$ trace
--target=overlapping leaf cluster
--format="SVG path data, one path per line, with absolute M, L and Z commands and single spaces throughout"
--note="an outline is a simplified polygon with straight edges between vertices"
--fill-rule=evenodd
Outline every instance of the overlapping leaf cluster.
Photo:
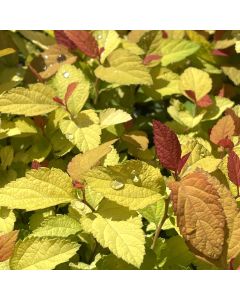
M 128 269 L 236 269 L 240 266 L 240 105 L 240 56 L 239 51 L 240 31 L 167 31 L 62 30 L 28 31 L 0 31 L 0 253 L 0 270 L 21 270 L 62 269 L 79 270 Z

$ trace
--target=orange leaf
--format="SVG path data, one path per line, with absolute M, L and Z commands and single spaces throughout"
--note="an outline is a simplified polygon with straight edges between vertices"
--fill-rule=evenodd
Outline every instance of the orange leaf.
M 185 239 L 190 249 L 197 254 L 205 257 L 205 258 L 217 260 L 221 255 L 223 250 L 225 230 L 225 215 L 220 201 L 220 197 L 215 186 L 208 180 L 208 174 L 201 171 L 196 171 L 184 177 L 180 182 L 169 184 L 172 191 L 171 197 L 173 201 L 175 213 L 177 217 L 177 222 L 181 233 Z
M 15 243 L 17 239 L 19 231 L 17 230 L 0 236 L 0 262 L 2 262 L 10 258 L 12 255 L 14 249 Z
M 230 138 L 229 139 L 234 135 L 235 130 L 235 126 L 233 118 L 229 115 L 222 117 L 215 125 L 212 129 L 211 131 L 210 138 L 211 142 L 212 142 L 217 145 L 218 145 L 220 141 L 226 138 Z

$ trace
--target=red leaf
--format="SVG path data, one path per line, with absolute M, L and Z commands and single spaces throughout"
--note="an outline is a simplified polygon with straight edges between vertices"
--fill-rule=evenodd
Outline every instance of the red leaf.
M 178 168 L 177 173 L 179 174 L 187 161 L 191 153 L 192 152 L 190 152 L 186 154 L 182 157 L 181 158 L 178 164 Z
M 45 126 L 47 123 L 46 117 L 45 119 L 43 116 L 34 116 L 33 119 L 34 122 L 37 127 L 38 127 L 43 131 Z
M 196 102 L 199 107 L 204 107 L 202 108 L 207 107 L 211 105 L 212 105 L 213 101 L 212 103 L 212 100 L 209 95 L 205 95 L 205 96 L 201 98 L 201 99 Z
M 212 54 L 216 56 L 225 56 L 225 57 L 230 55 L 226 52 L 228 51 L 218 49 L 214 49 L 213 51 L 212 49 Z
M 164 38 L 168 38 L 168 34 L 167 31 L 163 30 L 162 31 L 162 37 Z
M 66 93 L 64 98 L 65 104 L 66 104 L 68 100 L 74 91 L 78 84 L 78 82 L 74 82 L 68 85 Z
M 53 97 L 53 101 L 54 101 L 62 105 L 64 105 L 63 99 L 62 101 L 59 97 Z
M 155 120 L 154 119 L 153 124 L 154 142 L 156 150 L 156 152 L 161 164 L 166 168 L 173 171 L 177 172 L 180 159 L 181 159 L 181 147 L 177 136 L 174 131 L 173 131 L 167 126 L 159 121 Z
M 196 101 L 196 96 L 194 91 L 190 90 L 185 90 L 185 93 L 193 100 L 194 100 L 195 103 Z
M 73 183 L 74 188 L 80 189 L 84 189 L 84 184 L 79 182 L 80 181 L 74 180 Z
M 233 183 L 239 187 L 240 185 L 240 159 L 237 154 L 233 151 L 231 151 L 228 156 L 228 163 L 227 165 L 228 169 L 228 174 L 229 178 Z
M 65 30 L 64 32 L 68 39 L 70 39 L 76 46 L 79 50 L 80 50 L 86 55 L 92 58 L 95 58 L 99 56 L 99 51 L 97 42 L 90 32 L 86 30 Z
M 48 161 L 45 161 L 41 163 L 36 160 L 33 160 L 31 166 L 32 169 L 36 169 L 37 170 L 42 167 L 48 167 L 49 164 Z
M 55 36 L 57 43 L 65 46 L 70 49 L 72 49 L 72 50 L 77 48 L 75 44 L 68 38 L 64 32 L 64 30 L 56 30 L 54 31 L 55 35 Z
M 228 149 L 232 149 L 234 146 L 233 142 L 229 139 L 227 138 L 223 139 L 218 142 L 218 145 L 223 147 L 224 148 Z
M 153 61 L 153 60 L 157 60 L 161 58 L 162 57 L 157 54 L 149 54 L 151 55 L 146 55 L 143 61 L 143 64 L 146 65 Z

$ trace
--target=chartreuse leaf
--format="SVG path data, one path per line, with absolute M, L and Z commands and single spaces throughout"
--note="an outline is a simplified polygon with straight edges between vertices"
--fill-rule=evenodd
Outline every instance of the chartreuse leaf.
M 143 209 L 139 210 L 140 214 L 150 223 L 154 223 L 157 226 L 162 219 L 164 214 L 165 208 L 165 203 L 164 199 L 162 199 L 157 202 L 148 206 Z
M 0 113 L 8 113 L 18 115 L 33 116 L 38 115 L 45 114 L 54 110 L 58 107 L 58 104 L 52 100 L 55 95 L 54 90 L 50 86 L 39 83 L 31 85 L 28 89 L 26 88 L 18 87 L 13 89 L 8 92 L 1 95 L 0 98 Z
M 174 269 L 172 270 L 181 269 L 186 269 L 190 265 L 194 258 L 194 255 L 190 252 L 183 239 L 179 236 L 174 236 L 169 239 L 168 239 L 164 242 L 159 241 L 155 250 L 157 257 L 158 262 L 158 266 L 162 269 L 168 270 Z
M 206 110 L 202 110 L 196 115 L 191 114 L 191 112 L 187 110 L 185 106 L 179 101 L 174 99 L 172 102 L 172 106 L 171 104 L 167 109 L 168 112 L 173 119 L 180 124 L 184 126 L 189 128 L 193 128 L 199 124 L 203 118 L 206 112 Z
M 227 108 L 231 108 L 234 104 L 234 102 L 229 99 L 224 97 L 216 96 L 215 98 L 214 96 L 213 104 L 211 107 L 211 109 L 207 110 L 207 111 L 203 118 L 203 121 L 207 120 L 206 121 L 218 119 Z
M 196 68 L 190 67 L 189 67 L 181 74 L 180 79 L 180 89 L 183 94 L 190 99 L 192 99 L 184 92 L 189 90 L 194 92 L 195 93 L 196 101 L 200 100 L 203 97 L 209 93 L 212 87 L 212 81 L 208 73 Z
M 141 228 L 142 224 L 140 217 L 137 216 L 135 212 L 130 212 L 128 209 L 110 201 L 106 201 L 99 209 L 97 213 L 87 215 L 81 219 L 81 224 L 86 232 L 91 233 L 104 248 L 108 247 L 113 254 L 127 262 L 139 268 L 143 261 L 145 252 L 144 245 L 145 241 L 144 237 L 144 233 Z
M 148 52 L 149 54 L 153 53 L 154 54 L 158 54 L 162 57 L 161 60 L 161 64 L 162 66 L 166 66 L 168 65 L 182 60 L 196 52 L 199 48 L 199 45 L 193 42 L 187 40 L 181 39 L 161 39 L 156 43 L 152 44 Z
M 0 207 L 0 234 L 3 233 L 7 233 L 13 230 L 15 221 L 16 221 L 16 217 L 13 211 L 5 207 Z
M 67 101 L 67 107 L 70 112 L 74 115 L 78 114 L 82 108 L 88 98 L 90 85 L 83 72 L 79 69 L 72 65 L 64 64 L 59 69 L 56 75 L 53 80 L 53 85 L 57 91 L 58 98 L 64 99 L 67 91 L 68 86 L 72 83 L 77 83 L 76 87 Z
M 120 109 L 110 108 L 100 111 L 99 117 L 100 119 L 100 124 L 101 128 L 104 128 L 109 126 L 126 122 L 132 119 L 131 115 Z
M 38 170 L 31 170 L 26 173 L 26 177 L 23 177 L 9 183 L 4 187 L 0 189 L 0 206 L 5 206 L 9 208 L 16 209 L 24 209 L 28 211 L 40 209 L 50 207 L 58 204 L 71 202 L 74 198 L 72 183 L 70 177 L 65 173 L 59 169 L 52 168 L 52 169 L 42 168 Z
M 235 85 L 240 85 L 240 69 L 234 66 L 223 66 L 222 69 L 223 71 Z
M 72 143 L 77 146 L 77 147 L 81 152 L 85 152 L 92 149 L 96 148 L 100 144 L 100 140 L 101 130 L 99 123 L 99 119 L 97 115 L 93 110 L 89 109 L 89 110 L 82 111 L 73 119 L 64 119 L 60 121 L 59 125 L 61 130 L 68 140 Z
M 146 94 L 151 96 L 158 101 L 159 97 L 169 96 L 174 94 L 178 94 L 180 93 L 179 86 L 179 75 L 166 68 L 162 68 L 161 66 L 158 66 L 152 69 L 151 69 L 150 73 L 153 79 L 153 85 L 149 87 L 150 86 L 145 86 L 143 87 L 144 91 Z
M 98 167 L 88 172 L 85 178 L 88 185 L 95 191 L 99 193 L 103 196 L 119 204 L 134 210 L 140 209 L 156 202 L 164 197 L 165 193 L 165 184 L 159 169 L 152 166 L 142 161 L 137 161 L 131 160 L 115 166 L 103 167 Z
M 77 251 L 79 248 L 79 244 L 70 240 L 62 238 L 44 237 L 30 237 L 20 241 L 16 244 L 13 255 L 10 260 L 10 268 L 13 270 L 49 270 L 54 269 L 58 265 L 69 260 Z
M 190 153 L 190 155 L 187 160 L 181 171 L 181 176 L 184 176 L 194 171 L 199 168 L 204 170 L 210 173 L 215 171 L 218 167 L 221 162 L 221 159 L 218 159 L 210 155 L 210 154 L 206 148 L 201 144 L 196 141 L 195 143 L 191 143 L 190 141 L 185 144 L 184 143 L 182 149 L 183 147 L 184 154 Z
M 116 140 L 117 139 L 109 141 L 103 144 L 98 147 L 88 151 L 83 154 L 79 154 L 74 157 L 73 158 L 68 165 L 68 169 L 67 170 L 69 174 L 73 180 L 81 181 L 83 180 L 85 175 L 90 169 L 98 164 L 100 160 L 104 157 L 112 150 L 111 146 Z
M 9 261 L 10 260 L 5 260 L 7 261 L 0 262 L 0 270 L 10 270 Z
M 36 229 L 32 232 L 31 236 L 40 237 L 48 236 L 49 237 L 62 237 L 64 238 L 77 233 L 81 230 L 81 226 L 79 222 L 72 218 L 66 215 L 56 215 L 58 216 L 53 216 L 46 219 L 41 223 L 41 226 Z
M 6 49 L 1 49 L 0 52 L 0 57 L 1 57 L 14 53 L 16 50 L 12 48 L 4 48 Z
M 47 218 L 55 215 L 55 211 L 54 208 L 50 207 L 51 208 L 47 208 L 39 210 L 38 210 L 30 216 L 29 222 L 29 226 L 32 231 L 39 227 L 43 221 Z
M 140 84 L 144 84 L 148 85 L 152 84 L 152 80 L 148 70 L 143 64 L 139 56 L 133 54 L 125 49 L 117 49 L 109 55 L 108 60 L 111 67 L 107 67 L 99 66 L 95 71 L 95 75 L 102 80 L 112 83 L 116 83 L 121 85 Z
M 110 53 L 117 48 L 121 41 L 121 40 L 118 35 L 118 33 L 114 30 L 97 30 L 95 31 L 94 31 L 93 35 L 97 41 L 99 49 L 104 48 L 102 54 L 101 52 L 100 62 L 103 63 Z

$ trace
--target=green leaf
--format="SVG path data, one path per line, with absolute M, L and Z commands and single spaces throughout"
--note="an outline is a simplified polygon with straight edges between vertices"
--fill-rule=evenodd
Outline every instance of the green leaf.
M 32 116 L 44 114 L 48 113 L 54 110 L 58 107 L 57 103 L 52 100 L 55 95 L 54 90 L 50 87 L 40 83 L 35 84 L 31 85 L 28 89 L 20 87 L 15 88 L 6 93 L 2 94 L 0 97 L 0 112 L 4 113 L 8 113 L 18 115 Z
M 26 177 L 20 178 L 7 184 L 5 187 L 0 189 L 0 206 L 5 206 L 9 208 L 16 209 L 24 209 L 28 211 L 40 209 L 49 207 L 63 203 L 67 203 L 71 202 L 74 198 L 72 184 L 70 177 L 65 173 L 59 169 L 50 169 L 42 168 L 38 170 L 31 170 L 26 173 Z
M 77 251 L 79 248 L 78 244 L 69 240 L 61 238 L 31 237 L 17 243 L 15 247 L 13 255 L 10 260 L 10 266 L 12 270 L 49 270 L 54 269 L 58 265 L 69 260 Z
M 121 40 L 118 35 L 118 33 L 114 30 L 96 30 L 98 31 L 94 31 L 93 35 L 97 41 L 98 43 L 99 49 L 104 48 L 103 52 L 101 53 L 100 62 L 103 64 L 105 60 L 113 50 L 115 50 L 118 46 L 120 44 Z
M 156 252 L 159 264 L 159 267 L 166 270 L 173 269 L 173 270 L 182 269 L 186 269 L 190 264 L 194 258 L 193 254 L 189 251 L 183 239 L 179 236 L 174 236 L 167 240 L 163 243 L 158 243 L 156 248 Z
M 108 58 L 109 64 L 110 62 L 110 67 L 106 67 L 100 66 L 95 70 L 95 75 L 102 80 L 112 83 L 116 83 L 122 85 L 140 84 L 144 84 L 148 85 L 152 84 L 152 80 L 147 68 L 143 64 L 139 56 L 133 54 L 125 49 L 118 49 L 111 53 L 111 54 Z
M 64 64 L 59 69 L 53 81 L 53 86 L 56 88 L 58 96 L 62 99 L 64 99 L 68 86 L 72 83 L 77 83 L 77 85 L 73 92 L 67 101 L 67 107 L 70 112 L 74 115 L 78 114 L 84 105 L 88 98 L 90 85 L 83 72 L 78 67 L 78 70 L 75 66 Z
M 100 120 L 100 124 L 101 128 L 105 128 L 109 126 L 127 122 L 128 121 L 132 119 L 131 115 L 120 109 L 110 108 L 100 111 L 100 115 L 99 116 Z
M 0 149 L 0 154 L 1 166 L 3 170 L 7 170 L 5 169 L 10 166 L 13 160 L 14 155 L 14 151 L 12 146 L 6 146 Z
M 207 111 L 203 118 L 203 121 L 215 120 L 219 118 L 226 109 L 229 108 L 233 107 L 234 103 L 234 102 L 227 98 L 218 96 L 215 96 L 213 102 L 213 106 L 212 104 L 211 109 L 207 110 Z
M 182 92 L 187 98 L 191 99 L 186 93 L 185 91 L 190 90 L 194 92 L 196 97 L 196 101 L 200 100 L 203 97 L 209 93 L 212 88 L 212 81 L 208 73 L 196 68 L 190 67 L 189 67 L 181 74 L 180 79 L 180 88 Z
M 173 63 L 178 62 L 193 54 L 199 49 L 199 45 L 193 42 L 187 40 L 181 39 L 160 39 L 159 42 L 152 44 L 148 52 L 148 54 L 158 54 L 163 57 L 161 59 L 161 64 L 162 66 L 166 66 Z
M 103 209 L 98 213 L 89 215 L 81 219 L 81 223 L 85 231 L 93 234 L 93 235 L 101 245 L 103 248 L 108 247 L 113 254 L 127 262 L 139 268 L 142 264 L 145 252 L 144 245 L 145 242 L 144 237 L 144 233 L 141 228 L 142 226 L 141 219 L 138 217 L 132 217 L 124 207 L 122 211 L 119 205 L 117 210 L 115 210 L 115 215 L 117 218 L 117 220 L 111 217 L 109 211 Z M 125 220 L 119 220 L 119 214 L 125 217 Z M 113 206 L 112 209 L 114 211 Z
M 62 237 L 64 238 L 77 233 L 81 230 L 81 226 L 79 222 L 72 218 L 66 215 L 56 215 L 58 216 L 53 216 L 46 219 L 41 223 L 41 226 L 36 229 L 32 232 L 31 236 L 38 237 Z
M 136 161 L 132 160 L 115 166 L 103 167 L 98 167 L 90 171 L 85 178 L 88 185 L 95 191 L 101 194 L 105 197 L 119 204 L 134 210 L 140 209 L 156 202 L 164 197 L 165 191 L 165 184 L 159 169 L 153 167 L 142 161 Z
M 70 142 L 77 146 L 77 147 L 81 152 L 85 152 L 92 149 L 96 148 L 100 143 L 101 128 L 100 127 L 98 117 L 94 110 L 86 110 L 81 112 L 73 119 L 65 119 L 60 121 L 60 128 L 63 133 Z
M 165 207 L 165 203 L 164 199 L 162 199 L 157 202 L 153 204 L 148 206 L 138 212 L 150 223 L 154 223 L 157 226 L 162 219 L 164 215 Z

